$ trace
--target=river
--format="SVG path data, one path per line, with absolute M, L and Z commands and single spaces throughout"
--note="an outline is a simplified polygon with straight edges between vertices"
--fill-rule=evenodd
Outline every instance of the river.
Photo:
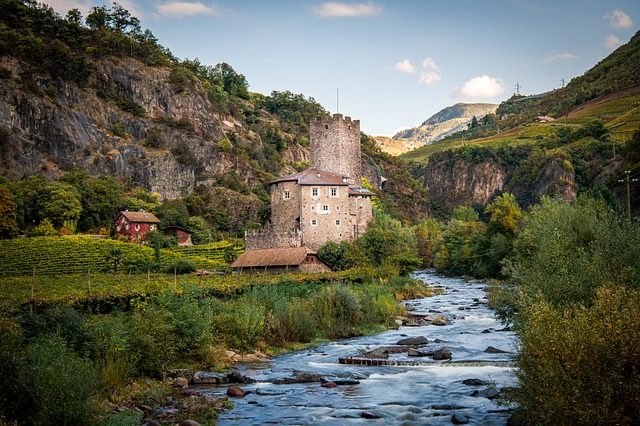
M 412 275 L 443 291 L 435 296 L 406 302 L 414 314 L 443 314 L 450 320 L 447 325 L 405 326 L 379 334 L 332 342 L 308 349 L 276 357 L 268 363 L 238 365 L 240 371 L 254 378 L 257 382 L 239 386 L 253 392 L 242 399 L 232 399 L 236 407 L 219 415 L 218 425 L 255 425 L 270 424 L 293 425 L 343 425 L 357 424 L 412 425 L 452 425 L 452 417 L 477 425 L 505 425 L 509 415 L 489 397 L 502 387 L 515 385 L 512 357 L 516 338 L 512 332 L 503 328 L 486 305 L 484 284 L 437 276 L 428 271 L 418 271 Z M 357 356 L 381 346 L 393 346 L 401 339 L 421 336 L 428 338 L 427 348 L 447 347 L 452 353 L 452 361 L 434 361 L 429 357 L 409 357 L 407 353 L 389 355 L 389 360 L 407 364 L 417 361 L 420 365 L 380 366 L 347 365 L 339 363 L 339 358 Z M 302 371 L 355 382 L 331 388 L 322 387 L 319 383 L 274 384 L 278 379 L 291 376 L 293 371 Z M 227 386 L 200 389 L 214 396 L 223 396 Z M 486 384 L 469 385 L 462 382 L 468 379 L 478 379 Z M 486 353 L 488 347 L 496 348 L 507 353 Z

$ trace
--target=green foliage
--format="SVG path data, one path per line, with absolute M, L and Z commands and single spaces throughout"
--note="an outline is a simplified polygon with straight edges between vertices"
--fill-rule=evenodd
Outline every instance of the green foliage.
M 189 260 L 177 259 L 177 260 L 169 264 L 164 268 L 164 272 L 168 274 L 175 273 L 181 275 L 194 272 L 196 271 L 197 267 L 194 262 Z
M 17 206 L 14 195 L 6 185 L 0 185 L 0 237 L 4 238 L 12 235 L 18 232 L 17 217 Z
M 28 414 L 31 423 L 35 425 L 66 424 L 90 424 L 93 417 L 96 413 L 95 407 L 91 405 L 90 398 L 97 393 L 97 374 L 91 363 L 83 359 L 67 347 L 64 340 L 54 334 L 37 339 L 27 349 L 24 363 L 20 371 L 26 395 L 30 398 L 33 404 Z
M 56 229 L 51 221 L 45 217 L 39 225 L 33 228 L 29 234 L 31 237 L 44 236 L 48 237 L 51 236 L 57 236 L 60 234 Z
M 460 206 L 454 209 L 452 219 L 461 221 L 466 222 L 475 222 L 479 221 L 479 214 L 472 207 L 466 206 Z
M 514 418 L 520 424 L 556 424 L 560 425 L 577 424 L 593 425 L 613 423 L 618 424 L 632 424 L 640 415 L 640 409 L 637 402 L 640 397 L 640 296 L 637 291 L 620 287 L 609 287 L 605 285 L 594 294 L 594 305 L 590 308 L 579 306 L 557 309 L 542 298 L 526 309 L 526 325 L 519 330 L 520 346 L 517 375 L 519 385 L 511 394 L 509 400 L 519 405 Z
M 508 193 L 504 193 L 497 197 L 485 208 L 485 212 L 491 215 L 490 217 L 489 226 L 492 231 L 512 234 L 514 232 L 522 213 L 518 204 L 513 195 Z

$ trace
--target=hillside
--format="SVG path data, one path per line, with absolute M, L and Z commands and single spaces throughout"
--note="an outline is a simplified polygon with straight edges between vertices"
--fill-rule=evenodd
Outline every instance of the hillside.
M 443 109 L 426 120 L 420 126 L 401 131 L 392 137 L 392 141 L 376 137 L 379 145 L 383 151 L 394 155 L 398 155 L 429 144 L 442 139 L 456 132 L 466 129 L 468 125 L 472 121 L 473 117 L 480 119 L 488 114 L 493 114 L 498 106 L 497 104 L 477 103 L 470 104 L 458 103 Z
M 107 16 L 91 13 L 86 17 L 71 15 L 63 18 L 46 5 L 35 6 L 25 1 L 7 0 L 0 3 L 0 156 L 0 184 L 5 176 L 20 204 L 26 194 L 19 193 L 17 183 L 34 176 L 45 178 L 38 185 L 61 179 L 76 185 L 68 173 L 114 177 L 111 186 L 122 186 L 126 198 L 140 200 L 111 206 L 111 214 L 123 208 L 142 208 L 136 204 L 154 202 L 145 208 L 156 209 L 163 203 L 188 199 L 181 207 L 188 215 L 202 218 L 208 227 L 241 235 L 244 228 L 254 226 L 261 221 L 259 214 L 270 204 L 268 181 L 306 168 L 309 158 L 309 121 L 329 113 L 312 98 L 286 91 L 273 92 L 268 96 L 251 92 L 244 76 L 224 62 L 211 67 L 196 60 L 179 60 L 148 31 L 140 28 L 138 20 L 117 4 L 103 10 Z M 379 189 L 386 170 L 407 165 L 392 165 L 375 149 L 363 160 L 368 180 L 384 202 L 386 190 Z M 30 207 L 18 209 L 20 229 L 30 228 L 42 218 L 28 216 Z M 108 214 L 103 214 L 99 220 L 84 221 L 80 231 L 109 226 Z M 402 217 L 409 217 L 406 209 L 412 207 L 402 198 L 387 194 L 400 201 L 392 207 Z M 186 219 L 177 222 L 165 214 L 165 223 L 187 226 Z
M 446 216 L 458 205 L 485 205 L 497 193 L 510 192 L 515 195 L 523 207 L 538 202 L 543 195 L 559 196 L 569 200 L 584 192 L 598 193 L 612 202 L 616 197 L 620 206 L 626 207 L 626 187 L 618 181 L 624 176 L 624 170 L 632 170 L 632 178 L 640 175 L 637 151 L 640 138 L 640 81 L 630 81 L 630 86 L 587 100 L 554 121 L 546 123 L 530 123 L 517 125 L 492 136 L 469 140 L 469 135 L 450 137 L 402 155 L 400 159 L 414 163 L 414 175 L 427 183 L 432 214 Z M 534 115 L 535 107 L 522 102 L 523 109 L 500 122 L 521 120 Z M 637 213 L 640 187 L 631 184 L 631 208 Z M 601 75 L 600 67 L 611 62 L 607 58 L 585 75 Z M 610 75 L 614 78 L 619 75 L 618 70 L 609 68 Z M 497 109 L 506 109 L 505 104 L 514 104 L 511 99 Z M 598 85 L 608 87 L 606 81 L 599 81 Z M 554 92 L 541 100 L 551 96 L 557 97 L 558 93 Z M 625 70 L 627 62 L 619 64 Z M 635 61 L 633 53 L 628 60 Z

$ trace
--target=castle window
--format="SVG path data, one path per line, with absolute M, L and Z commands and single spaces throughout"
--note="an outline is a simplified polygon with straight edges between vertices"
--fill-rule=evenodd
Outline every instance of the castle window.
M 336 188 L 331 188 L 330 191 L 331 197 L 337 197 L 338 195 L 338 189 Z
M 313 226 L 317 226 L 317 221 L 316 219 L 312 219 L 311 221 L 311 225 Z
M 341 221 L 340 220 L 336 220 L 335 222 L 336 226 L 340 226 L 341 225 Z
M 329 206 L 327 205 L 323 205 L 322 207 L 322 211 L 328 212 L 329 210 Z
M 318 188 L 312 188 L 312 195 L 313 197 L 317 197 L 318 195 Z
M 315 211 L 315 205 L 312 205 L 311 207 L 311 211 Z
M 138 231 L 140 230 L 140 226 L 139 224 L 135 224 L 135 230 Z
M 284 194 L 283 195 L 285 200 L 291 199 L 290 198 L 290 191 L 284 191 Z
M 340 211 L 340 206 L 336 206 L 336 211 Z

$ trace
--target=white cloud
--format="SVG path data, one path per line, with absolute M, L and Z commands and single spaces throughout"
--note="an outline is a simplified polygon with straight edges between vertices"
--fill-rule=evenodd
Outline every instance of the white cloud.
M 622 45 L 622 41 L 616 36 L 615 35 L 611 35 L 609 36 L 608 36 L 605 42 L 606 47 L 610 49 L 615 49 L 620 46 Z
M 432 58 L 428 57 L 423 60 L 421 75 L 419 81 L 426 84 L 430 85 L 439 81 L 442 79 L 441 73 L 439 68 L 435 62 Z
M 504 82 L 500 78 L 491 77 L 487 75 L 483 75 L 481 76 L 472 78 L 464 84 L 462 88 L 455 88 L 452 95 L 456 97 L 475 98 L 491 98 L 496 96 L 505 92 Z
M 602 18 L 610 20 L 610 25 L 614 28 L 629 28 L 633 26 L 633 22 L 629 15 L 628 15 L 623 11 L 619 9 L 615 9 Z
M 381 7 L 372 3 L 349 4 L 333 2 L 327 2 L 313 8 L 314 13 L 322 17 L 350 17 L 371 16 L 378 15 L 381 11 Z
M 157 14 L 162 17 L 179 17 L 203 15 L 213 15 L 218 11 L 212 7 L 199 2 L 195 2 L 169 1 L 170 2 L 163 3 L 157 6 Z
M 574 54 L 570 53 L 563 53 L 561 54 L 554 54 L 546 57 L 544 60 L 545 63 L 550 63 L 554 62 L 558 60 L 565 60 L 572 59 L 576 57 Z
M 416 70 L 415 66 L 411 64 L 411 63 L 408 59 L 404 59 L 403 61 L 396 63 L 394 67 L 397 71 L 408 74 L 414 74 Z

